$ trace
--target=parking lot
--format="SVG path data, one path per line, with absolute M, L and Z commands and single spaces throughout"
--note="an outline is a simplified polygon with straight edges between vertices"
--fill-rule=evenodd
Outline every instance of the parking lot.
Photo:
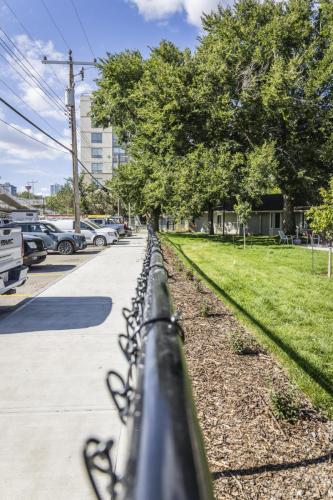
M 105 247 L 99 248 L 89 245 L 86 249 L 71 255 L 60 255 L 59 253 L 51 252 L 49 253 L 45 262 L 41 264 L 31 267 L 28 276 L 27 282 L 22 286 L 16 289 L 16 293 L 11 295 L 0 295 L 0 318 L 11 312 L 24 303 L 30 300 L 52 284 L 62 278 L 67 274 L 71 272 L 84 263 L 91 259 L 99 253 L 106 249 Z M 121 244 L 124 242 L 118 242 Z

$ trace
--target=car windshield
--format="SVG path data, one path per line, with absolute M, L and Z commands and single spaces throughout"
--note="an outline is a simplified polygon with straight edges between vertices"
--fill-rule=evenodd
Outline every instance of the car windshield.
M 111 218 L 109 218 L 108 221 L 109 224 L 115 224 L 119 225 L 120 223 L 119 221 Z
M 95 229 L 100 229 L 100 226 L 99 226 L 95 223 L 91 221 L 86 221 L 86 225 L 87 224 Z
M 49 223 L 44 223 L 44 224 L 49 231 L 53 233 L 62 233 L 63 231 L 58 228 L 54 225 Z

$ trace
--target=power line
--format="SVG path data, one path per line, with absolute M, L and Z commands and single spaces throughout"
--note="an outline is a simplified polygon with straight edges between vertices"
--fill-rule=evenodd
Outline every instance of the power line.
M 28 108 L 35 114 L 46 124 L 55 132 L 58 134 L 59 132 L 42 116 L 31 106 L 18 94 L 3 80 L 0 77 L 0 82 L 18 99 Z
M 31 82 L 29 82 L 25 76 L 18 70 L 16 66 L 11 65 L 12 68 L 25 83 L 30 87 L 31 87 Z M 46 99 L 47 96 L 43 94 L 45 93 L 38 87 L 33 87 L 33 88 L 42 92 L 40 95 L 47 104 L 48 105 L 50 105 L 50 102 Z M 4 57 L 4 55 L 0 53 L 0 57 L 8 64 L 10 64 L 8 60 Z M 66 111 L 61 110 L 62 113 L 63 111 L 66 115 Z M 20 70 L 22 70 L 21 67 Z
M 30 139 L 35 141 L 50 149 L 63 153 L 67 154 L 68 152 L 59 149 L 47 144 L 44 142 L 28 134 L 11 124 L 1 118 L 0 117 L 0 121 L 9 127 L 10 127 L 16 131 L 29 138 Z
M 74 11 L 78 20 L 87 43 L 87 44 L 94 59 L 96 59 L 96 57 L 93 50 L 86 31 L 80 17 L 77 9 L 75 5 L 73 0 L 70 0 Z
M 34 88 L 38 87 L 48 98 L 53 105 L 54 105 L 62 112 L 66 111 L 66 108 L 56 100 L 44 86 L 39 81 L 31 72 L 26 66 L 18 57 L 15 53 L 8 45 L 4 40 L 0 38 L 0 45 L 7 53 L 16 64 L 25 74 L 32 81 Z M 9 65 L 9 61 L 5 58 L 4 59 Z M 22 75 L 17 70 L 16 72 L 22 77 Z M 27 82 L 30 86 L 31 86 L 31 82 Z M 15 71 L 15 67 L 14 68 Z
M 32 121 L 24 115 L 4 99 L 0 96 L 0 101 L 4 104 L 10 109 L 35 128 L 48 137 L 60 146 L 64 148 L 69 152 L 72 153 L 72 150 L 68 147 L 59 141 Z
M 16 13 L 13 9 L 7 2 L 6 0 L 3 0 L 3 2 L 7 8 L 12 14 L 18 23 L 22 28 L 31 40 L 36 44 L 40 51 L 39 53 L 40 57 L 44 57 L 41 51 L 42 49 L 40 44 L 38 40 L 36 40 L 19 18 Z M 63 85 L 62 84 L 55 71 L 53 67 L 51 67 L 52 72 L 55 78 L 58 82 L 61 87 Z
M 50 18 L 52 22 L 59 34 L 68 50 L 70 49 L 70 48 L 60 28 L 56 22 L 52 14 L 48 8 L 44 0 L 41 0 L 42 3 Z
M 13 106 L 0 96 L 0 101 L 6 106 L 31 125 L 64 149 L 68 152 L 72 154 L 72 150 L 67 146 L 59 141 L 32 121 L 24 115 Z M 81 160 L 78 159 L 78 162 L 87 173 L 93 178 L 96 183 L 100 185 L 103 190 L 109 192 L 110 190 L 103 185 L 86 167 Z M 32 139 L 28 134 L 26 135 Z
M 25 56 L 19 48 L 6 32 L 1 27 L 0 30 L 5 36 L 11 45 L 21 56 L 22 58 L 38 76 L 38 78 L 33 74 L 29 68 L 20 60 L 15 52 L 8 44 L 4 39 L 1 39 L 2 45 L 3 47 L 15 61 L 19 65 L 24 68 L 23 69 L 37 84 L 50 99 L 59 107 L 64 108 L 64 106 L 61 100 L 48 83 L 33 66 L 30 62 Z M 41 82 L 37 79 L 40 78 Z

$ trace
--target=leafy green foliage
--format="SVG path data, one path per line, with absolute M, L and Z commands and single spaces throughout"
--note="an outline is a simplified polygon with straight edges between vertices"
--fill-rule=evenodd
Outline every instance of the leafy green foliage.
M 314 231 L 315 233 L 323 235 L 324 238 L 330 241 L 333 240 L 333 178 L 332 176 L 328 190 L 323 187 L 320 191 L 322 202 L 319 206 L 313 207 L 307 211 L 306 215 L 310 222 L 310 226 Z
M 278 419 L 286 420 L 290 422 L 296 422 L 300 415 L 300 408 L 294 393 L 291 389 L 281 389 L 279 390 L 271 390 L 269 397 L 270 401 L 270 405 L 273 415 Z
M 115 209 L 115 205 L 114 200 L 108 191 L 101 188 L 94 183 L 87 183 L 83 174 L 81 174 L 79 180 L 80 201 L 81 211 L 83 215 L 88 214 L 112 214 Z M 45 197 L 45 204 L 47 208 L 55 212 L 63 214 L 73 214 L 73 196 L 72 179 L 68 179 L 65 184 L 56 195 Z
M 318 188 L 326 185 L 333 165 L 332 89 L 333 51 L 331 42 L 333 34 L 333 3 L 325 0 L 316 3 L 311 0 L 238 0 L 232 9 L 220 7 L 217 12 L 204 16 L 203 33 L 196 51 L 180 50 L 172 43 L 163 40 L 145 60 L 138 51 L 125 51 L 119 54 L 110 54 L 99 63 L 100 76 L 92 107 L 93 120 L 103 126 L 113 126 L 131 158 L 130 165 L 121 165 L 111 184 L 112 191 L 126 203 L 130 202 L 137 212 L 148 214 L 156 220 L 162 211 L 178 218 L 192 218 L 207 209 L 211 217 L 214 207 L 228 198 L 238 196 L 239 203 L 250 203 L 269 190 L 278 189 L 285 198 L 285 230 L 293 233 L 293 207 L 296 197 L 315 198 Z
M 242 355 L 252 354 L 252 352 L 253 352 L 243 336 L 240 332 L 232 332 L 234 333 L 230 333 L 228 338 L 229 342 L 231 348 L 234 353 L 241 356 Z
M 49 209 L 57 213 L 65 214 L 69 214 L 73 213 L 73 193 L 72 184 L 71 180 L 67 180 L 65 184 L 59 191 L 56 195 L 45 197 L 45 206 Z
M 204 317 L 208 317 L 210 315 L 210 311 L 211 309 L 209 304 L 205 301 L 200 305 L 200 310 L 199 312 L 200 316 Z

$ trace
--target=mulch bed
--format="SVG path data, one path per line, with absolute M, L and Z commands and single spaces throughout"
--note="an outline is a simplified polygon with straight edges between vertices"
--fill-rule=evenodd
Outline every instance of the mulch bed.
M 290 388 L 290 383 L 284 371 L 272 357 L 258 347 L 250 333 L 244 329 L 225 305 L 204 285 L 186 271 L 179 259 L 169 247 L 165 245 L 163 249 L 169 274 L 169 284 L 173 299 L 174 309 L 180 312 L 185 335 L 185 353 L 192 384 L 199 421 L 203 432 L 207 456 L 213 480 L 216 499 L 292 499 L 303 498 L 314 499 L 333 498 L 333 422 L 327 420 L 312 408 L 304 395 L 298 389 L 297 396 L 302 411 L 295 424 L 275 417 L 270 404 L 270 394 L 273 389 Z M 241 336 L 250 348 L 247 355 L 236 354 L 231 339 L 234 334 Z

